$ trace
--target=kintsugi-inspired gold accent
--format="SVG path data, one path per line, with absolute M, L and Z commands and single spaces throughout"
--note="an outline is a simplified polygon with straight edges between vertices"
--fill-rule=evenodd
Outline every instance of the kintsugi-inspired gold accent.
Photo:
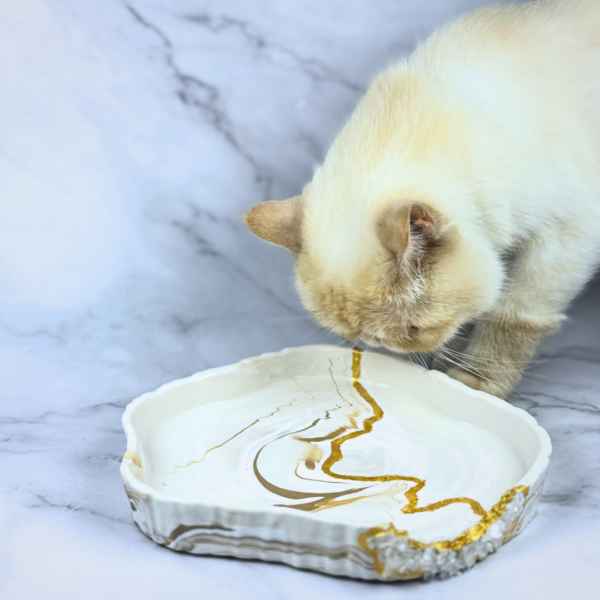
M 373 410 L 373 415 L 364 420 L 362 429 L 336 438 L 331 443 L 331 455 L 323 462 L 322 470 L 332 478 L 356 481 L 407 481 L 416 484 L 404 493 L 408 503 L 401 511 L 410 514 L 426 511 L 434 511 L 454 503 L 464 503 L 469 505 L 475 514 L 482 517 L 478 523 L 471 527 L 452 540 L 425 543 L 411 538 L 406 530 L 398 530 L 391 524 L 386 527 L 376 526 L 358 536 L 358 543 L 373 559 L 374 570 L 382 577 L 386 566 L 380 562 L 377 551 L 368 543 L 370 539 L 390 534 L 404 537 L 413 549 L 422 551 L 429 547 L 434 547 L 439 551 L 453 550 L 457 551 L 483 537 L 491 526 L 500 519 L 516 494 L 520 492 L 527 498 L 530 486 L 517 486 L 505 492 L 497 503 L 487 513 L 480 503 L 470 498 L 462 497 L 442 500 L 423 507 L 418 507 L 418 492 L 425 486 L 426 482 L 415 477 L 396 475 L 366 476 L 344 475 L 332 472 L 331 467 L 343 458 L 341 445 L 346 441 L 371 432 L 375 423 L 383 418 L 384 412 L 360 382 L 362 350 L 355 348 L 353 352 L 352 373 L 353 387 Z M 404 578 L 420 577 L 424 574 L 417 571 L 403 574 Z M 512 529 L 505 534 L 505 539 L 511 536 L 518 521 L 517 517 Z
M 385 565 L 379 561 L 377 550 L 372 548 L 369 543 L 370 539 L 391 534 L 405 537 L 411 548 L 422 551 L 429 547 L 434 547 L 439 551 L 453 550 L 457 551 L 483 537 L 491 526 L 500 519 L 518 492 L 520 492 L 527 498 L 529 491 L 529 486 L 520 485 L 510 489 L 504 493 L 500 499 L 482 518 L 478 523 L 465 531 L 453 540 L 424 543 L 410 538 L 406 530 L 398 530 L 392 525 L 385 527 L 374 527 L 361 534 L 358 538 L 358 543 L 373 559 L 374 570 L 380 575 L 384 575 Z M 410 573 L 404 574 L 405 578 L 421 577 L 423 573 Z M 505 541 L 509 536 L 509 532 L 505 532 Z M 517 517 L 515 523 L 519 522 Z
M 334 559 L 347 559 L 364 568 L 372 567 L 383 578 L 387 578 L 385 564 L 379 560 L 379 551 L 372 546 L 373 539 L 391 535 L 403 538 L 413 550 L 422 551 L 432 547 L 439 552 L 459 550 L 483 537 L 492 525 L 498 521 L 519 492 L 525 497 L 525 505 L 540 492 L 530 494 L 529 486 L 517 486 L 505 492 L 497 503 L 488 512 L 475 500 L 465 497 L 446 499 L 419 507 L 418 493 L 426 486 L 426 481 L 415 477 L 393 474 L 373 476 L 348 475 L 334 472 L 331 467 L 343 459 L 341 447 L 344 442 L 371 433 L 374 425 L 384 417 L 384 411 L 361 383 L 361 370 L 362 350 L 354 348 L 352 362 L 352 386 L 372 410 L 372 414 L 364 419 L 359 427 L 356 417 L 362 412 L 355 409 L 350 416 L 350 425 L 354 430 L 347 434 L 349 427 L 340 427 L 326 435 L 312 438 L 295 437 L 299 441 L 309 444 L 330 440 L 330 453 L 321 466 L 323 473 L 336 480 L 370 482 L 407 482 L 413 484 L 404 494 L 407 501 L 401 512 L 409 514 L 427 511 L 435 511 L 451 504 L 466 503 L 475 514 L 481 517 L 478 523 L 451 540 L 425 543 L 411 538 L 406 530 L 397 530 L 393 524 L 372 527 L 358 536 L 356 544 L 333 549 L 312 545 L 304 545 L 264 540 L 250 536 L 236 537 L 229 535 L 235 530 L 219 524 L 179 525 L 166 537 L 150 529 L 145 509 L 146 499 L 126 489 L 137 526 L 155 541 L 177 550 L 195 552 L 199 548 L 216 544 L 228 548 L 250 548 L 263 551 L 267 550 L 301 555 L 308 554 Z M 264 488 L 283 498 L 309 501 L 299 504 L 275 504 L 277 506 L 314 512 L 362 500 L 364 496 L 356 495 L 372 486 L 367 486 L 335 492 L 305 492 L 283 488 L 268 481 L 259 471 L 258 462 L 264 446 L 256 454 L 253 464 L 254 475 Z M 295 402 L 294 398 L 267 415 L 260 417 L 223 442 L 206 451 L 201 459 L 190 463 L 201 463 L 208 453 L 223 446 L 256 424 Z M 274 441 L 286 436 L 300 434 L 315 427 L 319 422 L 330 417 L 330 413 L 338 408 L 327 411 L 308 426 L 279 436 Z M 320 452 L 309 450 L 303 458 L 308 470 L 314 470 L 320 459 Z M 525 506 L 504 534 L 503 541 L 510 539 L 518 529 L 524 513 Z M 418 571 L 403 571 L 392 576 L 404 579 L 423 577 L 425 573 Z M 128 450 L 123 459 L 130 459 L 138 467 L 142 466 L 141 458 L 136 451 Z M 331 376 L 339 396 L 350 406 L 353 404 L 343 398 L 330 368 Z M 397 483 L 387 490 L 397 494 Z M 301 479 L 308 479 L 299 475 L 297 466 L 294 474 Z
M 426 481 L 415 477 L 394 474 L 374 476 L 346 475 L 333 472 L 330 468 L 343 458 L 341 447 L 343 443 L 371 432 L 374 424 L 382 419 L 384 414 L 382 409 L 360 382 L 362 350 L 353 348 L 352 377 L 353 387 L 358 393 L 369 405 L 373 412 L 372 416 L 365 419 L 360 430 L 349 433 L 336 438 L 331 443 L 331 453 L 323 463 L 322 471 L 333 478 L 353 481 L 374 482 L 404 481 L 416 484 L 404 492 L 408 504 L 402 508 L 402 512 L 409 514 L 428 511 L 434 511 L 449 505 L 459 503 L 468 504 L 476 515 L 484 517 L 487 513 L 478 501 L 465 497 L 445 499 L 422 507 L 418 507 L 418 492 L 426 486 Z

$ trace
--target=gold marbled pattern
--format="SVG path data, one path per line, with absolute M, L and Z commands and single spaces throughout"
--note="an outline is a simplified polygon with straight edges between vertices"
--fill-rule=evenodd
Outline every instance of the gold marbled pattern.
M 528 486 L 516 486 L 505 492 L 497 503 L 487 512 L 477 500 L 465 497 L 445 498 L 420 507 L 418 494 L 428 483 L 423 479 L 402 474 L 360 475 L 339 472 L 335 467 L 344 458 L 342 447 L 345 442 L 372 433 L 375 424 L 384 418 L 384 410 L 361 382 L 362 351 L 354 348 L 352 355 L 351 376 L 352 387 L 364 403 L 355 404 L 343 397 L 334 376 L 331 359 L 329 372 L 338 395 L 350 409 L 345 426 L 337 424 L 330 429 L 313 437 L 303 436 L 340 407 L 329 408 L 292 431 L 283 431 L 256 450 L 249 465 L 261 487 L 290 503 L 270 505 L 307 512 L 318 512 L 384 494 L 402 506 L 401 511 L 405 514 L 436 511 L 453 504 L 465 504 L 480 520 L 453 539 L 425 542 L 410 537 L 408 530 L 397 529 L 392 521 L 361 531 L 360 526 L 342 543 L 330 547 L 310 542 L 295 543 L 268 539 L 247 530 L 240 530 L 228 522 L 208 517 L 206 521 L 192 519 L 185 525 L 180 522 L 170 533 L 157 531 L 150 522 L 148 501 L 127 489 L 136 524 L 156 542 L 177 550 L 196 553 L 227 554 L 250 558 L 258 555 L 303 566 L 301 557 L 309 555 L 329 560 L 345 560 L 382 579 L 417 578 L 431 575 L 403 559 L 398 563 L 395 538 L 415 556 L 427 552 L 456 552 L 480 540 L 479 545 L 485 544 L 501 523 L 486 536 L 490 528 L 501 519 L 509 525 L 500 535 L 499 544 L 518 534 L 525 513 L 522 496 L 517 497 L 520 503 L 507 508 L 519 492 L 524 496 L 526 505 L 538 492 L 537 487 L 530 495 Z M 328 483 L 361 482 L 365 485 L 330 492 L 289 489 L 269 479 L 259 468 L 261 454 L 267 445 L 288 436 L 305 445 L 294 471 L 297 478 Z M 208 453 L 224 446 L 260 422 L 296 402 L 293 398 L 267 414 L 253 420 L 239 431 L 206 451 L 201 458 L 175 468 L 175 472 L 192 464 L 202 463 Z M 301 476 L 297 468 L 302 462 L 308 470 L 316 473 L 318 469 L 331 481 Z M 364 493 L 375 484 L 393 482 L 392 489 L 374 494 Z M 130 459 L 139 467 L 140 457 L 129 452 L 125 457 Z M 380 552 L 378 547 L 392 548 L 396 557 Z M 395 498 L 402 491 L 406 502 Z M 477 544 L 468 551 L 473 554 Z M 317 446 L 318 442 L 329 444 Z

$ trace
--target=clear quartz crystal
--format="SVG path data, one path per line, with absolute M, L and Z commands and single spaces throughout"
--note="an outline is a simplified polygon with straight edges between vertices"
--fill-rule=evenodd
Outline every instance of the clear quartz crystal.
M 372 539 L 371 545 L 377 551 L 379 561 L 384 565 L 383 578 L 406 575 L 416 572 L 423 572 L 425 580 L 435 577 L 444 578 L 453 576 L 466 569 L 470 568 L 479 560 L 494 552 L 502 545 L 505 532 L 512 526 L 521 513 L 524 503 L 524 495 L 519 491 L 507 507 L 501 518 L 490 526 L 483 537 L 470 543 L 458 551 L 450 550 L 440 551 L 431 545 L 423 550 L 414 549 L 405 535 L 396 536 L 392 532 Z

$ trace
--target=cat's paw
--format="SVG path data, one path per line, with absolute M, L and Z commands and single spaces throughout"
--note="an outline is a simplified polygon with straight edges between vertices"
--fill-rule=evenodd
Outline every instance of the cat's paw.
M 475 375 L 459 368 L 452 368 L 447 371 L 447 375 L 475 390 L 483 391 L 498 398 L 506 400 L 508 397 L 512 389 L 512 385 L 510 383 L 504 384 L 502 382 L 496 381 Z

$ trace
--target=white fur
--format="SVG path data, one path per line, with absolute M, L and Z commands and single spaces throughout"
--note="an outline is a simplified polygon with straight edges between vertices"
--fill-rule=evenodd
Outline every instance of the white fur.
M 417 194 L 459 228 L 473 276 L 483 279 L 476 311 L 548 327 L 560 320 L 564 308 L 597 267 L 600 255 L 600 0 L 547 0 L 524 5 L 485 8 L 468 15 L 434 35 L 408 59 L 379 76 L 330 150 L 326 160 L 305 191 L 304 233 L 306 250 L 319 259 L 321 268 L 333 279 L 349 286 L 354 274 L 382 252 L 373 225 L 384 204 L 401 195 Z

